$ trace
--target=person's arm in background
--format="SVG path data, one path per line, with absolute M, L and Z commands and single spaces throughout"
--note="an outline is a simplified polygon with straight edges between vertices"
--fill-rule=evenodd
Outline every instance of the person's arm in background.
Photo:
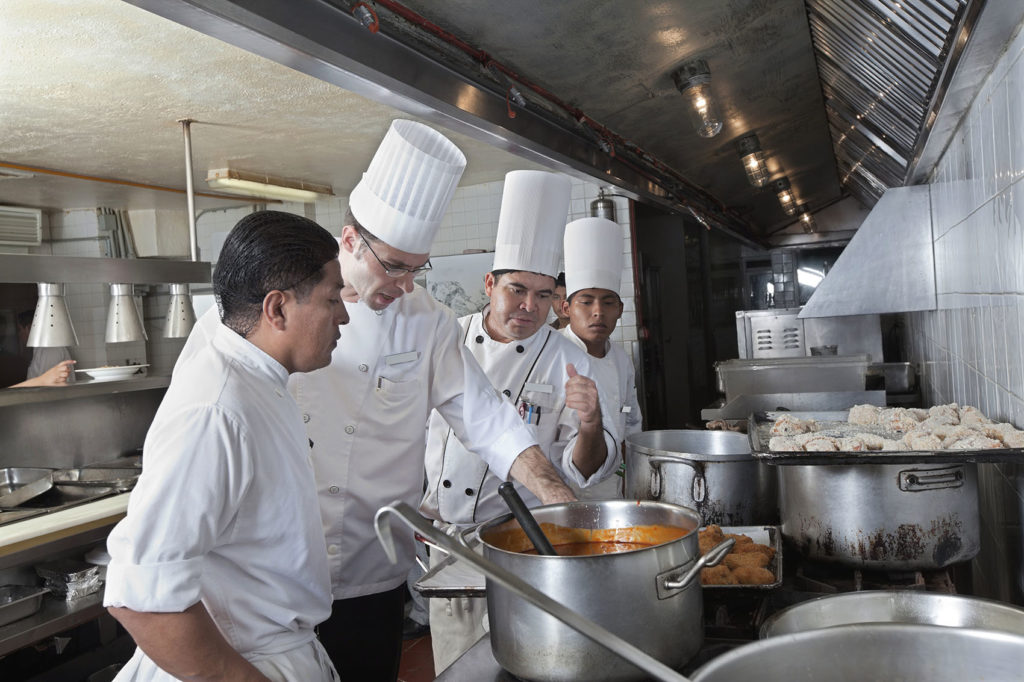
M 33 378 L 11 386 L 11 388 L 22 387 L 61 386 L 66 385 L 74 364 L 75 360 L 65 360 L 55 365 L 42 374 Z

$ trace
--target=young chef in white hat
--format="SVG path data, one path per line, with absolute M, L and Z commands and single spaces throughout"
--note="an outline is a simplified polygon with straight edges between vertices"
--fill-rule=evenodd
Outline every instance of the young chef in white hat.
M 632 363 L 620 347 L 609 340 L 624 309 L 619 294 L 623 264 L 623 245 L 622 228 L 615 222 L 602 218 L 583 218 L 567 224 L 564 235 L 566 295 L 563 310 L 571 324 L 560 332 L 590 355 L 592 375 L 601 392 L 602 400 L 615 421 L 616 431 L 622 439 L 642 430 L 642 417 L 636 393 L 635 371 Z M 570 484 L 581 499 L 608 499 L 622 496 L 621 477 L 611 476 L 596 485 L 583 489 Z M 616 448 L 624 451 L 624 441 Z
M 491 302 L 483 311 L 459 319 L 465 345 L 493 383 L 513 405 L 565 478 L 583 487 L 603 479 L 617 468 L 618 437 L 606 430 L 596 385 L 589 378 L 589 361 L 586 355 L 545 323 L 555 286 L 571 187 L 566 175 L 536 171 L 512 171 L 505 178 L 493 270 L 485 276 L 485 290 Z M 461 439 L 442 415 L 436 412 L 431 415 L 426 456 L 427 490 L 419 510 L 445 528 L 487 520 L 509 510 L 496 491 L 504 479 L 489 472 L 487 464 L 475 455 L 475 443 Z M 435 674 L 439 674 L 483 635 L 484 601 L 479 599 L 430 599 L 430 618 Z M 517 489 L 529 507 L 541 504 L 535 496 L 517 484 Z
M 313 629 L 330 614 L 331 588 L 307 436 L 299 409 L 285 386 L 289 373 L 311 371 L 327 365 L 348 316 L 340 297 L 342 282 L 334 237 L 314 222 L 292 214 L 264 210 L 241 219 L 226 240 L 212 281 L 224 322 L 213 329 L 212 340 L 178 365 L 143 445 L 146 466 L 132 494 L 126 517 L 112 530 L 107 544 L 110 555 L 104 603 L 135 639 L 139 649 L 115 679 L 160 682 L 182 679 L 222 679 L 326 682 L 339 679 Z
M 342 294 L 352 321 L 328 368 L 291 379 L 289 388 L 302 408 L 313 452 L 335 601 L 331 618 L 320 626 L 318 634 L 344 678 L 364 682 L 396 679 L 401 654 L 405 580 L 414 560 L 413 535 L 400 538 L 400 562 L 391 565 L 374 534 L 373 519 L 378 508 L 399 499 L 415 506 L 422 496 L 425 424 L 432 409 L 437 409 L 501 480 L 515 477 L 547 504 L 575 499 L 510 403 L 496 392 L 462 343 L 462 333 L 453 313 L 412 282 L 415 273 L 428 268 L 429 248 L 466 163 L 463 154 L 441 134 L 422 124 L 397 119 L 391 126 L 364 175 L 350 196 L 350 211 L 341 235 L 341 268 L 346 284 Z

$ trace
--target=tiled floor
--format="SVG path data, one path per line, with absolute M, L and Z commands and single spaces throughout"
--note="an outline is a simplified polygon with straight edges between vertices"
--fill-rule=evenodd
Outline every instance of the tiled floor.
M 434 680 L 434 671 L 431 640 L 430 635 L 404 642 L 399 674 L 399 682 L 429 682 Z

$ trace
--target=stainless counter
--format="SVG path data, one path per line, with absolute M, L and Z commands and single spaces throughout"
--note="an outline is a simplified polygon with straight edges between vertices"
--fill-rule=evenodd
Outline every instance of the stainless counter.
M 103 594 L 102 588 L 99 592 L 68 602 L 49 594 L 44 596 L 42 606 L 39 611 L 32 615 L 15 621 L 0 628 L 0 657 L 28 645 L 96 618 L 106 611 L 102 606 Z

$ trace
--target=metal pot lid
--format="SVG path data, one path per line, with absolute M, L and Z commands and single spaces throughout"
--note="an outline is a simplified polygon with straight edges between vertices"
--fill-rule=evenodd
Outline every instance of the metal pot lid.
M 627 450 L 646 455 L 657 455 L 672 456 L 694 461 L 726 462 L 737 461 L 753 461 L 747 434 L 728 431 L 694 430 L 660 430 L 643 432 L 627 437 Z

